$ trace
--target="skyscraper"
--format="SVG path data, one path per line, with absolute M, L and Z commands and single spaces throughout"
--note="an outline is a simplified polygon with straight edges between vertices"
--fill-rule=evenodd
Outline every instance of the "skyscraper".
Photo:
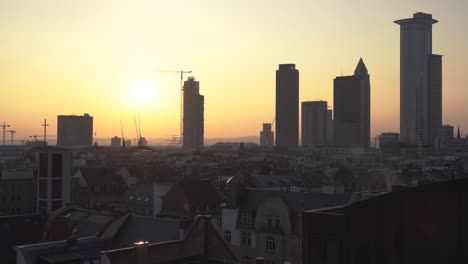
M 405 143 L 421 146 L 425 146 L 432 145 L 439 132 L 442 124 L 442 56 L 432 54 L 432 25 L 438 22 L 430 14 L 420 13 L 415 13 L 412 18 L 398 20 L 394 22 L 400 26 L 400 136 L 400 140 Z
M 353 75 L 351 76 L 336 77 L 334 80 L 334 130 L 334 139 L 336 147 L 352 148 L 359 147 L 368 148 L 370 144 L 370 78 L 366 67 L 361 57 Z
M 302 143 L 302 147 L 317 147 L 326 145 L 327 135 L 327 101 L 308 101 L 306 102 L 302 102 L 302 117 L 301 121 L 302 127 L 301 139 Z
M 84 114 L 83 116 L 69 115 L 59 115 L 57 119 L 57 146 L 89 146 L 93 144 L 93 117 L 88 114 Z
M 183 148 L 193 150 L 199 150 L 203 149 L 204 139 L 204 96 L 199 94 L 199 82 L 193 77 L 189 77 L 187 81 L 184 82 L 183 101 L 184 101 L 183 116 Z
M 260 146 L 263 147 L 272 147 L 274 142 L 274 134 L 272 130 L 271 129 L 271 123 L 264 123 L 263 125 L 263 129 L 260 133 Z
M 275 129 L 276 137 L 276 146 L 287 147 L 297 147 L 299 143 L 299 71 L 295 68 L 295 64 L 280 64 L 279 68 L 276 72 L 276 131 Z
M 333 110 L 329 109 L 327 110 L 326 129 L 326 144 L 327 146 L 331 146 L 334 144 L 333 133 Z

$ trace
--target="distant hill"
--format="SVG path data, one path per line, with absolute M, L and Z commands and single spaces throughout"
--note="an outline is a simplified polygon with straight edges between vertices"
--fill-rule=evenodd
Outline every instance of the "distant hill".
M 210 146 L 215 144 L 219 142 L 230 143 L 239 143 L 241 142 L 248 143 L 246 142 L 259 144 L 259 136 L 246 136 L 244 137 L 222 138 L 205 138 L 205 146 Z M 170 138 L 147 138 L 150 146 L 168 146 Z M 97 142 L 101 146 L 110 146 L 110 138 L 94 138 L 93 142 Z M 56 145 L 56 138 L 48 140 L 49 145 Z M 136 141 L 132 140 L 132 144 Z
M 209 150 L 218 151 L 225 151 L 238 150 L 240 147 L 240 142 L 218 142 L 206 148 Z M 254 148 L 258 146 L 258 144 L 250 142 L 243 142 L 243 145 L 244 149 Z
M 228 143 L 238 143 L 242 142 L 247 143 L 254 143 L 259 144 L 259 137 L 255 136 L 245 136 L 247 137 L 228 138 L 205 138 L 205 146 L 208 146 L 213 145 L 219 142 Z

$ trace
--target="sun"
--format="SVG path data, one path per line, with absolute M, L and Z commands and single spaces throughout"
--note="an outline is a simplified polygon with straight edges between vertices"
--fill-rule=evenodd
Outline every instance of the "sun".
M 142 104 L 147 105 L 153 103 L 154 103 L 155 92 L 155 88 L 151 82 L 147 81 L 138 81 L 133 83 L 132 83 L 129 90 L 130 96 L 133 102 L 134 103 L 139 105 Z

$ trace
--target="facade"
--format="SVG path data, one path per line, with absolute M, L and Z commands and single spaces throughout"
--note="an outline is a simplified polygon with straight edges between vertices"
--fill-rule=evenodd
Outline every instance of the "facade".
M 369 75 L 366 67 L 361 57 L 356 68 L 353 76 L 336 77 L 334 80 L 334 140 L 336 147 L 351 148 L 368 148 L 370 144 L 370 84 Z
M 115 136 L 112 138 L 111 139 L 111 147 L 116 148 L 121 147 L 122 141 L 123 140 L 119 137 Z
M 450 147 L 454 141 L 454 127 L 450 125 L 444 125 L 439 128 L 439 132 L 437 137 L 435 138 L 434 139 L 433 145 L 434 149 L 446 149 Z
M 65 206 L 71 202 L 71 170 L 72 160 L 71 151 L 67 150 L 50 147 L 46 147 L 39 150 L 37 154 L 38 162 L 37 185 L 37 212 L 43 214 L 47 214 Z
M 397 133 L 386 132 L 379 135 L 375 137 L 375 148 L 380 150 L 385 153 L 399 154 L 400 150 L 400 147 L 399 134 Z
M 264 123 L 263 125 L 263 129 L 260 133 L 260 146 L 263 147 L 272 147 L 274 144 L 274 133 L 271 129 L 271 123 Z
M 225 196 L 225 205 L 222 209 L 221 230 L 224 239 L 241 263 L 254 263 L 257 257 L 264 257 L 264 263 L 300 263 L 299 212 L 303 209 L 319 208 L 349 203 L 351 195 L 347 194 L 339 194 L 335 195 L 300 191 L 295 191 L 247 188 L 235 178 L 228 185 Z
M 34 188 L 34 175 L 32 170 L 2 170 L 0 173 L 0 216 L 9 215 L 16 215 L 33 214 L 35 206 L 34 202 L 36 191 Z
M 302 102 L 302 132 L 301 137 L 302 143 L 302 147 L 318 147 L 325 146 L 327 142 L 327 120 L 328 116 L 327 107 L 327 101 L 309 101 L 307 102 Z
M 279 68 L 276 72 L 276 127 L 275 131 L 276 135 L 276 146 L 281 147 L 298 147 L 299 143 L 299 71 L 295 68 L 295 64 L 280 64 Z
M 446 182 L 423 185 L 418 187 L 405 189 L 381 195 L 341 207 L 305 211 L 302 216 L 302 263 L 347 263 L 351 264 L 372 263 L 405 264 L 424 263 L 438 264 L 447 263 L 466 263 L 468 259 L 468 234 L 465 229 L 468 205 L 466 190 L 468 183 L 468 179 L 462 179 Z
M 327 146 L 331 146 L 334 144 L 334 140 L 333 135 L 334 134 L 333 129 L 333 110 L 329 109 L 327 110 L 326 127 L 326 144 Z
M 199 94 L 199 82 L 193 77 L 189 77 L 187 81 L 184 82 L 183 101 L 184 101 L 183 114 L 183 148 L 188 149 L 195 150 L 199 150 L 203 149 L 204 141 L 204 96 Z
M 400 36 L 400 140 L 405 143 L 417 146 L 428 146 L 433 144 L 434 138 L 436 138 L 442 123 L 442 56 L 432 54 L 432 25 L 438 22 L 430 14 L 420 13 L 415 13 L 412 18 L 398 20 L 394 22 L 399 25 L 401 29 Z
M 93 143 L 93 117 L 88 114 L 84 114 L 83 116 L 69 115 L 59 115 L 57 119 L 57 146 L 91 146 Z

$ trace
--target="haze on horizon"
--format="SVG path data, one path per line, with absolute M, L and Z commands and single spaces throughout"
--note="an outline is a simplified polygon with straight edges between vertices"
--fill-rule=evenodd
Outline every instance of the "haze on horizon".
M 429 13 L 440 22 L 433 27 L 433 53 L 443 55 L 443 124 L 460 125 L 463 135 L 468 131 L 468 112 L 464 106 L 468 93 L 466 82 L 468 35 L 465 16 L 468 9 L 468 1 L 406 0 L 361 0 L 357 1 L 335 0 L 254 1 L 250 0 L 228 1 L 204 0 L 182 2 L 178 1 L 70 0 L 0 0 L 0 87 L 1 94 L 0 121 L 6 121 L 16 132 L 15 139 L 24 139 L 31 135 L 41 135 L 43 118 L 48 118 L 50 134 L 55 134 L 57 115 L 90 113 L 94 118 L 94 129 L 98 138 L 120 135 L 120 120 L 124 121 L 125 134 L 134 134 L 133 117 L 140 114 L 143 136 L 150 138 L 169 137 L 179 132 L 180 75 L 170 73 L 158 73 L 157 70 L 191 70 L 200 83 L 200 91 L 205 97 L 205 138 L 257 136 L 262 124 L 273 120 L 275 111 L 275 71 L 280 63 L 295 63 L 300 73 L 300 101 L 323 99 L 333 105 L 333 77 L 352 74 L 361 56 L 369 70 L 371 85 L 371 136 L 387 131 L 399 132 L 399 67 L 400 29 L 392 21 L 410 17 L 417 11 Z M 140 92 L 150 91 L 148 96 L 141 96 Z

